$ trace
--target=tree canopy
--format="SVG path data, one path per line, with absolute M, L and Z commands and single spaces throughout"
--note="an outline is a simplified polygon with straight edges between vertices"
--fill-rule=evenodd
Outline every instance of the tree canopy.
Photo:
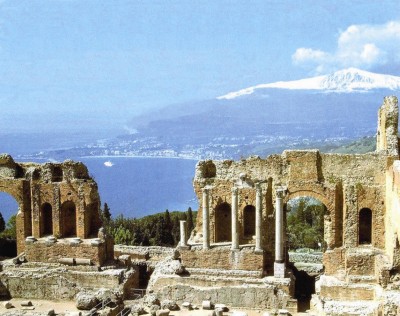
M 287 232 L 290 249 L 309 248 L 316 249 L 323 244 L 324 224 L 324 216 L 326 208 L 320 201 L 310 197 L 302 197 L 289 201 L 288 206 L 291 208 L 287 215 Z
M 102 213 L 103 224 L 107 232 L 113 236 L 116 244 L 150 246 L 175 246 L 178 244 L 180 237 L 180 220 L 186 220 L 191 217 L 193 222 L 194 215 L 191 209 L 186 212 L 174 211 L 170 213 L 168 209 L 164 212 L 146 216 L 141 218 L 125 218 L 122 214 L 113 219 L 110 212 L 110 217 L 108 220 L 103 208 Z M 107 211 L 111 212 L 106 203 L 105 202 L 104 208 L 107 206 Z

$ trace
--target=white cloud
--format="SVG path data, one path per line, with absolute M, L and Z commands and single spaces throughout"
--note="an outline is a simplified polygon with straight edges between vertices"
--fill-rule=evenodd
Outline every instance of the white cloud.
M 292 60 L 294 64 L 308 66 L 313 68 L 318 72 L 337 69 L 347 67 L 358 67 L 368 69 L 378 66 L 396 64 L 400 64 L 400 21 L 392 21 L 385 24 L 379 25 L 351 25 L 344 31 L 339 34 L 336 51 L 332 52 L 325 52 L 321 50 L 308 48 L 298 48 L 292 56 Z
M 326 53 L 320 50 L 314 50 L 310 48 L 298 48 L 294 54 L 292 55 L 292 59 L 295 64 L 299 64 L 305 62 L 320 62 L 326 59 L 327 55 Z

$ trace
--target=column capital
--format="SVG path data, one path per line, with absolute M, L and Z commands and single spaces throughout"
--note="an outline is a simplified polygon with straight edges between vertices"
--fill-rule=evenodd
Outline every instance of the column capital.
M 208 194 L 210 189 L 206 187 L 203 187 L 202 190 L 203 194 Z
M 262 190 L 261 183 L 256 183 L 255 185 L 256 193 L 258 194 L 262 194 Z
M 231 190 L 232 194 L 237 195 L 239 190 L 238 187 L 232 187 Z
M 278 198 L 284 198 L 286 194 L 287 190 L 287 188 L 283 187 L 276 187 L 275 190 L 277 199 Z

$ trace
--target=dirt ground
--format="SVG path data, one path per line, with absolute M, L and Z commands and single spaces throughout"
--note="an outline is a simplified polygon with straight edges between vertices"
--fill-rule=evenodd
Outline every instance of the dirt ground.
M 53 310 L 58 315 L 63 315 L 69 312 L 80 312 L 75 306 L 75 301 L 58 301 L 27 299 L 12 299 L 8 301 L 13 304 L 14 307 L 10 309 L 6 309 L 4 306 L 4 301 L 0 302 L 0 316 L 6 313 L 14 312 L 23 313 L 23 315 L 38 314 L 47 315 L 49 310 Z M 170 316 L 208 316 L 211 311 L 199 309 L 195 310 L 190 310 L 171 311 Z M 233 314 L 233 311 L 240 311 L 244 312 L 249 316 L 262 316 L 265 311 L 257 310 L 247 310 L 234 308 L 229 310 L 229 312 L 224 312 L 223 315 L 225 316 L 229 316 Z M 32 301 L 32 307 L 22 307 L 20 303 L 24 301 Z M 310 314 L 304 313 L 297 313 L 292 315 L 308 315 Z M 127 306 L 134 301 L 127 301 L 126 304 Z M 86 315 L 87 311 L 82 311 L 82 315 Z
M 11 302 L 14 307 L 10 309 L 6 309 L 3 303 L 7 301 L 2 301 L 0 305 L 0 316 L 7 312 L 18 312 L 23 311 L 25 315 L 41 313 L 46 316 L 49 310 L 53 309 L 56 314 L 64 314 L 67 312 L 75 311 L 79 311 L 75 306 L 75 302 L 71 301 L 54 301 L 46 300 L 24 299 L 12 299 L 8 301 Z M 32 307 L 22 307 L 20 303 L 24 301 L 32 301 Z

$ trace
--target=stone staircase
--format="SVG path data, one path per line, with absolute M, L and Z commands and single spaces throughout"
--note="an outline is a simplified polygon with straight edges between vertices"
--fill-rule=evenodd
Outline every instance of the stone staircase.
M 313 295 L 311 306 L 313 310 L 318 311 L 318 315 L 382 315 L 383 306 L 385 301 L 383 284 L 388 273 L 387 257 L 380 250 L 369 247 L 358 247 L 360 248 L 346 249 L 343 265 L 343 269 L 337 270 L 334 275 L 322 275 L 316 284 L 316 295 Z

